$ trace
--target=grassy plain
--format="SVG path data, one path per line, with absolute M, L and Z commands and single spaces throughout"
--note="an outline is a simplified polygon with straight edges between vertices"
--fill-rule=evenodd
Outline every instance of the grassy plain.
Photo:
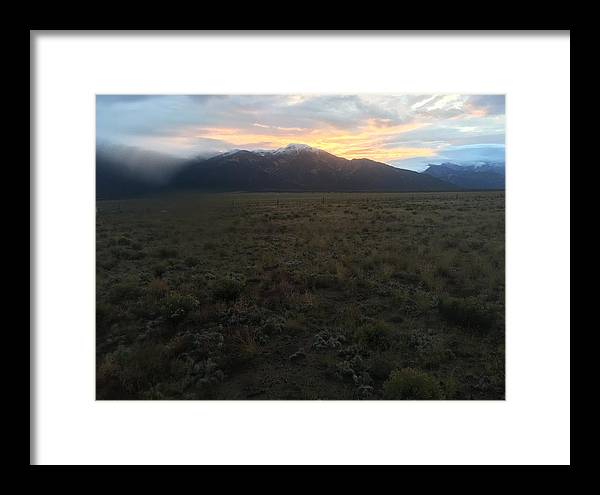
M 193 194 L 97 203 L 97 399 L 504 399 L 505 208 L 503 191 L 458 193 Z

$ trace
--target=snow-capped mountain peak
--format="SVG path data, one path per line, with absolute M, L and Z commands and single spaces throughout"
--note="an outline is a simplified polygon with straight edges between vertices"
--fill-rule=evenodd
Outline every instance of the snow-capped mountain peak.
M 295 154 L 306 151 L 312 152 L 316 152 L 321 151 L 318 149 L 305 144 L 295 143 L 291 143 L 287 145 L 287 146 L 275 149 L 260 149 L 250 150 L 249 152 L 254 154 L 263 156 L 268 155 L 282 155 Z M 227 156 L 234 155 L 240 152 L 247 151 L 242 149 L 237 148 L 218 155 L 223 157 Z
M 298 153 L 302 151 L 318 151 L 317 149 L 305 144 L 295 143 L 291 143 L 286 146 L 282 148 L 275 149 L 272 153 L 275 154 L 279 154 L 286 153 L 284 154 L 293 153 Z

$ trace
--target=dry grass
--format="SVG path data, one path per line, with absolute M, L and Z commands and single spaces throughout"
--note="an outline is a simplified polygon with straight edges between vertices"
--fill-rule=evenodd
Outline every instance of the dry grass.
M 97 230 L 97 316 L 98 398 L 247 398 L 384 398 L 384 384 L 392 370 L 410 369 L 427 374 L 443 398 L 499 399 L 504 397 L 504 195 L 498 192 L 449 194 L 328 194 L 324 203 L 320 194 L 230 194 L 167 196 L 126 201 L 98 203 Z M 342 348 L 312 350 L 313 337 L 322 331 L 345 336 Z M 290 363 L 289 356 L 303 348 L 307 358 Z

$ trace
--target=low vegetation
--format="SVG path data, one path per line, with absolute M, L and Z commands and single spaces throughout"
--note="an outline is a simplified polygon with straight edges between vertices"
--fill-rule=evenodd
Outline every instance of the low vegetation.
M 465 193 L 191 194 L 97 203 L 97 397 L 101 399 L 427 399 L 504 399 L 504 194 L 500 192 Z

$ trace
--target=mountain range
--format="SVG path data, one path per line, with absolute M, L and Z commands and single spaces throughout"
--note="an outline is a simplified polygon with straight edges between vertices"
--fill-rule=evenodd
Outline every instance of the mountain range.
M 219 190 L 269 191 L 439 191 L 457 188 L 437 178 L 397 168 L 378 162 L 366 159 L 356 159 L 348 160 L 318 149 L 303 145 L 292 144 L 273 151 L 249 151 L 241 150 L 220 155 L 205 160 L 189 163 L 174 176 L 173 185 L 180 188 Z
M 321 192 L 382 191 L 453 191 L 471 188 L 483 188 L 464 186 L 468 181 L 460 172 L 447 164 L 431 166 L 423 173 L 406 170 L 364 158 L 348 160 L 306 145 L 292 144 L 275 150 L 234 150 L 211 157 L 199 157 L 187 160 L 174 158 L 154 153 L 127 150 L 127 147 L 101 146 L 97 147 L 96 166 L 96 186 L 98 199 L 114 199 L 138 196 L 163 191 L 186 190 L 211 191 L 317 191 Z M 470 171 L 491 184 L 487 171 Z M 143 163 L 149 164 L 146 172 Z
M 450 162 L 446 162 L 438 165 L 430 164 L 423 173 L 442 180 L 464 189 L 505 189 L 505 166 L 504 162 L 484 162 L 472 164 L 458 164 Z

